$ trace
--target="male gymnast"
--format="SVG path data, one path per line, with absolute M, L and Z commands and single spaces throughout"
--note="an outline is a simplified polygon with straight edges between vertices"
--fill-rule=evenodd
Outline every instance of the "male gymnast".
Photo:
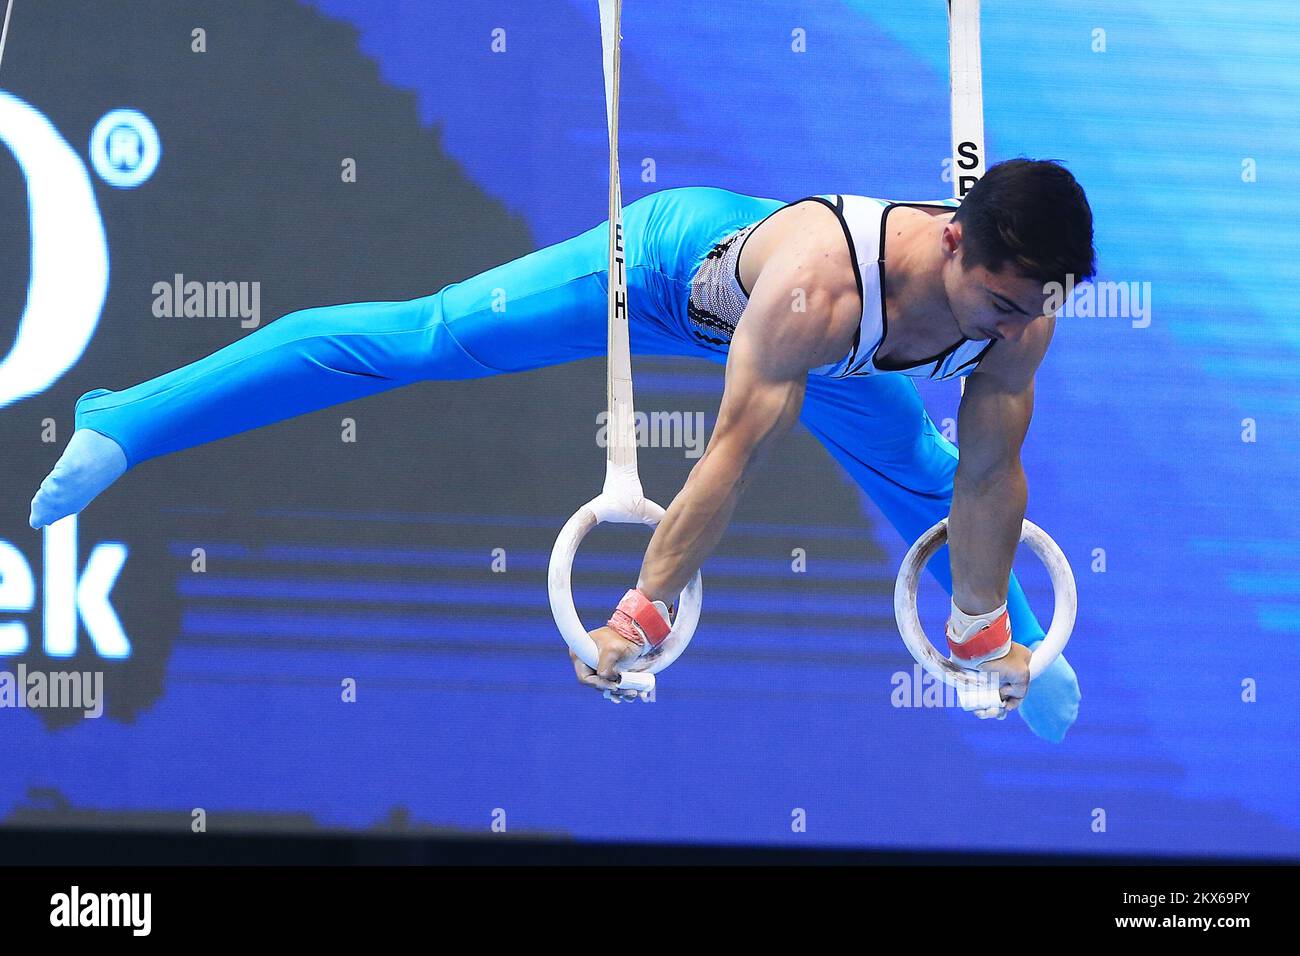
M 952 657 L 964 666 L 996 673 L 1006 709 L 1017 709 L 1038 736 L 1059 742 L 1078 714 L 1079 689 L 1073 669 L 1061 656 L 1028 688 L 1028 656 L 1044 634 L 1011 570 L 1028 496 L 1020 452 L 1032 414 L 1035 374 L 1054 331 L 1045 284 L 1092 278 L 1095 271 L 1092 215 L 1085 194 L 1070 172 L 1056 162 L 1016 159 L 992 166 L 962 201 L 902 203 L 851 195 L 822 195 L 788 203 L 701 187 L 662 190 L 628 205 L 624 215 L 631 347 L 635 353 L 696 355 L 726 364 L 720 415 L 706 448 L 650 540 L 636 587 L 626 593 L 607 625 L 590 632 L 601 654 L 595 671 L 573 658 L 579 681 L 600 690 L 616 689 L 616 665 L 663 639 L 671 603 L 716 546 L 752 473 L 799 418 L 860 484 L 908 543 L 947 515 L 951 566 L 929 565 L 953 600 L 946 632 Z M 608 224 L 602 226 L 412 301 L 344 304 L 293 312 L 196 362 L 120 391 L 93 389 L 76 402 L 74 435 L 32 501 L 30 523 L 35 529 L 79 511 L 126 471 L 146 460 L 416 381 L 465 379 L 534 369 L 605 353 Z M 958 417 L 962 454 L 935 429 L 911 380 L 968 378 Z

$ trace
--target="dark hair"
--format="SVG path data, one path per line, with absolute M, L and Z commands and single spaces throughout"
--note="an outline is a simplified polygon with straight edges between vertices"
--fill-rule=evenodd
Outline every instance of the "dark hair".
M 983 177 L 972 187 L 952 220 L 962 224 L 963 268 L 982 266 L 996 273 L 1008 262 L 1022 275 L 1041 281 L 1065 283 L 1069 274 L 1077 282 L 1092 278 L 1096 273 L 1092 214 L 1085 193 L 1072 174 L 1057 161 L 1019 158 L 999 163 L 988 169 Z

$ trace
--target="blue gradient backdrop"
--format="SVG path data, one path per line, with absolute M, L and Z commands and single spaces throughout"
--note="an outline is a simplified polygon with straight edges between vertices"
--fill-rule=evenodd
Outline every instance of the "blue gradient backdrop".
M 1066 546 L 1079 579 L 1081 611 L 1070 655 L 1084 689 L 1080 721 L 1060 746 L 1037 741 L 1016 718 L 995 726 L 958 713 L 912 712 L 872 718 L 839 661 L 860 652 L 864 636 L 843 625 L 844 599 L 806 598 L 803 634 L 725 625 L 727 613 L 798 600 L 779 587 L 789 561 L 724 557 L 718 571 L 743 583 L 706 590 L 705 615 L 719 623 L 666 678 L 657 705 L 613 708 L 586 698 L 565 674 L 558 639 L 537 629 L 539 589 L 505 593 L 489 584 L 386 585 L 362 597 L 393 605 L 384 617 L 235 611 L 244 597 L 314 600 L 310 586 L 265 571 L 279 561 L 451 568 L 482 557 L 445 549 L 369 552 L 360 543 L 306 555 L 257 549 L 258 575 L 178 579 L 185 635 L 312 635 L 314 651 L 178 642 L 162 701 L 131 725 L 99 720 L 56 732 L 9 720 L 0 797 L 11 810 L 34 781 L 57 786 L 73 804 L 107 810 L 158 806 L 309 815 L 323 825 L 370 827 L 398 804 L 421 822 L 480 830 L 504 807 L 512 828 L 595 838 L 1269 856 L 1300 856 L 1300 691 L 1300 528 L 1295 507 L 1300 283 L 1292 204 L 1300 174 L 1300 13 L 1293 2 L 985 3 L 983 44 L 987 137 L 992 161 L 1023 155 L 1066 160 L 1093 202 L 1102 280 L 1151 283 L 1151 325 L 1138 329 L 1126 318 L 1063 318 L 1038 384 L 1038 409 L 1024 456 L 1031 487 L 1030 515 Z M 946 18 L 940 0 L 806 3 L 626 0 L 622 136 L 625 200 L 675 185 L 715 185 L 777 198 L 840 191 L 906 199 L 941 198 L 948 127 Z M 316 0 L 307 6 L 350 25 L 387 84 L 415 92 L 420 116 L 473 181 L 526 222 L 538 246 L 560 240 L 604 218 L 606 165 L 596 0 L 516 3 Z M 541 669 L 531 658 L 493 657 L 490 675 L 438 657 L 417 660 L 341 643 L 361 626 L 377 641 L 417 640 L 443 604 L 509 613 L 556 662 Z M 318 708 L 309 685 L 282 684 L 272 698 L 239 677 L 275 669 L 302 677 L 401 672 L 426 684 L 368 698 L 354 708 Z M 881 520 L 872 553 L 836 562 L 830 578 L 888 577 L 903 548 Z M 638 387 L 662 406 L 700 382 L 670 362 L 648 364 Z M 535 517 L 538 546 L 510 558 L 540 573 L 556 514 Z M 770 656 L 748 666 L 744 687 L 728 682 L 727 647 Z M 455 639 L 492 645 L 500 628 L 459 620 Z M 955 411 L 955 387 L 923 391 L 936 421 Z M 883 674 L 908 666 L 898 647 L 875 642 Z M 888 615 L 886 597 L 854 596 L 849 611 Z M 739 540 L 800 530 L 743 524 Z M 631 554 L 605 569 L 630 580 L 637 563 Z M 505 29 L 509 54 L 489 51 L 492 29 Z M 1042 582 L 1029 571 L 1030 598 L 1047 608 Z M 806 30 L 807 53 L 791 52 L 792 30 Z M 791 832 L 794 808 L 807 811 L 807 833 Z M 972 826 L 971 806 L 993 816 L 987 828 Z M 643 158 L 654 158 L 656 182 L 641 181 Z M 789 657 L 810 646 L 820 654 L 789 667 Z M 1243 419 L 1254 420 L 1258 439 L 1243 442 Z M 232 544 L 226 564 L 255 556 Z M 1243 681 L 1257 685 L 1257 700 L 1243 703 Z

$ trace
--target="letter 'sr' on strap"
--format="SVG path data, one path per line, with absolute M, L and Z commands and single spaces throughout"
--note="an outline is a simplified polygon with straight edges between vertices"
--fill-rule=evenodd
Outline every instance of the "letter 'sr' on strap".
M 951 170 L 954 198 L 963 199 L 974 185 L 984 174 L 986 166 L 982 89 L 982 63 L 980 47 L 980 0 L 947 0 L 950 59 Z M 959 380 L 960 393 L 964 395 L 965 377 Z

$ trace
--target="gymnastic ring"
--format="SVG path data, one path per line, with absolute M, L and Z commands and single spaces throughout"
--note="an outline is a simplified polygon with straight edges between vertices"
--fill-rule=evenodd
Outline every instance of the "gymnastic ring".
M 896 582 L 894 593 L 894 611 L 899 630 L 912 655 L 930 675 L 958 689 L 977 689 L 985 679 L 979 672 L 959 666 L 941 654 L 926 636 L 920 624 L 917 607 L 917 593 L 921 571 L 948 539 L 947 519 L 942 519 L 920 536 L 904 557 Z M 1061 654 L 1071 635 L 1077 614 L 1077 593 L 1074 577 L 1066 557 L 1054 540 L 1035 524 L 1025 519 L 1019 541 L 1028 545 L 1047 568 L 1053 587 L 1055 604 L 1051 624 L 1045 637 L 1031 655 L 1029 673 L 1032 682 Z
M 598 664 L 598 651 L 577 613 L 572 596 L 572 566 L 577 550 L 588 533 L 599 523 L 641 523 L 655 528 L 665 515 L 664 508 L 641 496 L 633 506 L 602 493 L 575 512 L 559 533 L 551 554 L 548 577 L 548 587 L 551 609 L 559 630 L 572 651 L 593 670 Z M 662 671 L 679 657 L 691 640 L 699 620 L 702 603 L 702 577 L 698 570 L 679 596 L 670 632 L 659 645 L 642 656 L 620 665 L 619 673 L 652 675 Z M 645 687 L 633 679 L 627 685 Z

